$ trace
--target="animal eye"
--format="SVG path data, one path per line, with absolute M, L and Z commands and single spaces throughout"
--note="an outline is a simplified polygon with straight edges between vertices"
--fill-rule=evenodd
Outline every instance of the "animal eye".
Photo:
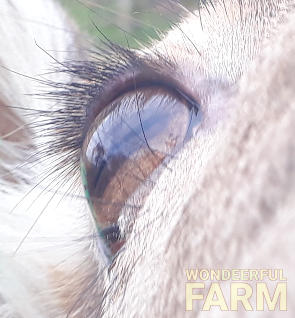
M 158 167 L 165 166 L 164 161 L 166 162 L 173 157 L 176 153 L 191 136 L 199 121 L 199 105 L 177 91 L 161 87 L 149 86 L 128 92 L 113 101 L 99 113 L 92 123 L 83 144 L 81 162 L 83 180 L 86 196 L 95 219 L 99 233 L 105 242 L 109 256 L 114 255 L 124 243 L 126 238 L 120 230 L 118 222 L 121 212 L 137 189 L 147 182 L 152 174 Z

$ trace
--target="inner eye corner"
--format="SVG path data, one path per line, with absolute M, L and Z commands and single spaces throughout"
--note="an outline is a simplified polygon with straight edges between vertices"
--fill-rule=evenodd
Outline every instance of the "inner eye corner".
M 114 258 L 124 245 L 127 239 L 118 222 L 123 210 L 127 217 L 128 226 L 132 232 L 133 223 L 139 210 L 134 203 L 134 198 L 140 201 L 141 207 L 153 186 L 154 182 L 148 182 L 160 168 L 165 168 L 165 161 L 170 160 L 192 136 L 195 128 L 199 122 L 199 104 L 184 93 L 179 88 L 150 81 L 139 85 L 117 97 L 106 105 L 94 118 L 87 133 L 82 147 L 81 164 L 82 178 L 86 197 L 92 214 L 97 225 L 99 236 L 102 240 L 106 248 L 106 253 L 109 258 Z

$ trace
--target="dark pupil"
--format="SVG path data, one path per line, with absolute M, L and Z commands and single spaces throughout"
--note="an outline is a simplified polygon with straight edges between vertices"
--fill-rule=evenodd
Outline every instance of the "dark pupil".
M 83 148 L 83 164 L 85 168 L 86 186 L 94 216 L 102 235 L 107 241 L 112 253 L 116 252 L 124 242 L 117 224 L 121 209 L 138 188 L 148 181 L 152 173 L 163 161 L 167 157 L 172 156 L 183 143 L 194 124 L 196 113 L 183 99 L 163 89 L 155 88 L 146 88 L 125 95 L 111 104 L 107 112 L 98 116 L 92 126 L 91 134 L 88 138 L 88 142 Z

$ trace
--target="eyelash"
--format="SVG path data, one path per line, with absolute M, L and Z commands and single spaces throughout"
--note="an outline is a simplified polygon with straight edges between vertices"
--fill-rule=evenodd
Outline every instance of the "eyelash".
M 51 100 L 58 106 L 54 111 L 39 111 L 40 120 L 36 125 L 43 129 L 42 134 L 45 137 L 55 137 L 54 141 L 50 142 L 50 147 L 42 150 L 48 156 L 54 156 L 61 153 L 66 153 L 67 155 L 63 162 L 67 164 L 70 162 L 74 167 L 77 175 L 79 171 L 80 150 L 87 130 L 87 123 L 92 120 L 89 117 L 89 108 L 101 96 L 104 89 L 115 77 L 125 72 L 127 68 L 133 67 L 128 61 L 127 56 L 131 61 L 131 52 L 116 45 L 109 43 L 107 48 L 88 51 L 91 59 L 83 61 L 68 61 L 55 67 L 54 72 L 63 74 L 71 80 L 67 83 L 43 81 L 38 81 L 41 85 L 46 87 L 45 92 L 38 95 L 39 97 Z M 46 122 L 45 127 L 41 127 L 41 122 Z
M 40 112 L 41 122 L 43 118 L 46 122 L 46 132 L 41 134 L 46 137 L 50 137 L 54 136 L 55 140 L 50 145 L 50 149 L 43 149 L 47 156 L 54 155 L 61 153 L 67 153 L 71 158 L 65 157 L 61 164 L 71 164 L 71 169 L 75 169 L 75 174 L 79 174 L 80 151 L 89 127 L 100 111 L 102 111 L 107 104 L 120 95 L 140 87 L 151 85 L 158 85 L 173 90 L 183 98 L 193 104 L 195 103 L 193 99 L 178 88 L 178 83 L 169 75 L 173 69 L 173 64 L 165 57 L 157 53 L 152 59 L 148 54 L 144 53 L 140 56 L 132 51 L 110 42 L 104 43 L 104 48 L 97 48 L 87 51 L 90 59 L 83 61 L 68 61 L 59 65 L 54 71 L 70 77 L 72 81 L 65 83 L 42 81 L 47 87 L 48 92 L 43 93 L 42 97 L 52 100 L 58 105 L 58 109 L 52 112 Z M 119 92 L 112 96 L 114 90 Z

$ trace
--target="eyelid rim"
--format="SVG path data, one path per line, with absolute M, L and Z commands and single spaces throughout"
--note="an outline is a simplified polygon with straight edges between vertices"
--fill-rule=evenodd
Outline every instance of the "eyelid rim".
M 113 78 L 104 84 L 103 89 L 95 96 L 93 101 L 86 110 L 86 117 L 83 134 L 83 141 L 85 138 L 92 123 L 95 119 L 108 105 L 121 96 L 141 88 L 155 86 L 161 87 L 175 94 L 179 98 L 184 99 L 186 103 L 196 110 L 200 109 L 200 104 L 185 88 L 178 80 L 167 72 L 163 66 L 163 73 L 159 73 L 155 68 L 145 65 L 141 67 L 136 67 L 129 70 L 125 70 L 115 79 Z

